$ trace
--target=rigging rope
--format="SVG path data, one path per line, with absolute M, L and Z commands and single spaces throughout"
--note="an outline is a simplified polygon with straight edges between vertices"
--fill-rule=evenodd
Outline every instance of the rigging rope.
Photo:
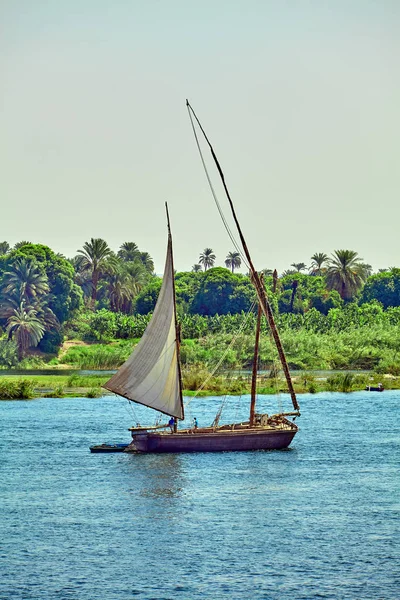
M 274 339 L 270 328 L 268 326 L 268 334 L 271 346 L 272 352 L 272 364 L 269 377 L 268 378 L 272 380 L 272 386 L 275 391 L 275 395 L 277 398 L 278 412 L 282 412 L 282 400 L 281 393 L 279 385 L 279 371 L 281 370 L 281 366 L 278 355 L 276 347 L 274 343 Z
M 297 400 L 296 395 L 291 378 L 288 365 L 280 339 L 275 324 L 272 309 L 267 297 L 259 276 L 254 266 L 242 231 L 235 210 L 225 179 L 225 177 L 220 164 L 212 146 L 198 118 L 187 99 L 186 103 L 196 140 L 204 166 L 204 161 L 200 149 L 191 115 L 193 115 L 207 143 L 219 174 L 229 203 L 234 221 L 236 225 L 243 250 L 247 260 L 245 263 L 248 267 L 263 311 L 268 321 L 278 352 L 287 383 L 294 409 L 298 412 L 300 408 Z M 215 194 L 213 193 L 218 209 L 229 234 L 233 242 L 233 236 L 230 231 Z M 206 170 L 207 178 L 209 178 Z
M 244 263 L 250 271 L 250 267 L 244 254 L 239 244 L 236 240 L 229 226 L 225 216 L 223 212 L 210 177 L 201 148 L 192 116 L 191 108 L 188 102 L 187 107 L 196 143 L 200 156 L 206 176 L 212 194 L 219 213 L 225 228 L 235 248 L 240 255 Z
M 200 392 L 204 389 L 209 380 L 213 377 L 223 362 L 226 356 L 237 339 L 242 332 L 248 320 L 250 314 L 254 309 L 257 302 L 258 301 L 254 301 L 246 315 L 246 316 L 238 331 L 236 335 L 234 335 L 231 342 L 228 347 L 225 351 L 215 367 L 205 380 L 201 386 L 197 389 L 195 395 L 189 398 L 183 407 L 187 408 L 194 398 L 196 398 Z
M 131 417 L 132 417 L 136 424 L 140 421 L 139 420 L 134 408 L 133 404 L 134 403 L 127 399 L 126 400 L 125 398 L 126 402 L 124 405 L 125 409 L 129 415 Z

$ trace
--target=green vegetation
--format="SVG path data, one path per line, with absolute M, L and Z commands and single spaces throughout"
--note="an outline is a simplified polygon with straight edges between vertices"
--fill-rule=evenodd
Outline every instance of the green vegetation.
M 10 368 L 15 367 L 19 364 L 18 351 L 18 347 L 14 341 L 5 339 L 0 339 L 0 368 Z
M 225 260 L 225 265 L 226 267 L 231 269 L 232 273 L 234 273 L 235 268 L 240 268 L 241 264 L 241 260 L 239 252 L 235 251 L 236 252 L 229 252 Z
M 400 268 L 392 268 L 390 270 L 373 275 L 368 278 L 361 294 L 360 301 L 362 303 L 378 300 L 385 309 L 392 307 L 400 306 Z
M 123 242 L 117 252 L 112 251 L 105 240 L 93 238 L 71 259 L 63 258 L 44 245 L 22 241 L 11 248 L 7 241 L 0 243 L 0 368 L 36 369 L 49 365 L 57 367 L 70 366 L 77 369 L 116 369 L 124 362 L 144 332 L 156 303 L 162 282 L 154 273 L 154 264 L 149 252 L 140 250 L 134 242 Z M 298 261 L 280 276 L 271 269 L 264 269 L 264 283 L 281 335 L 290 368 L 306 371 L 320 369 L 346 370 L 360 369 L 396 377 L 400 376 L 400 269 L 395 267 L 372 275 L 372 269 L 353 250 L 336 250 L 331 257 L 321 251 L 311 257 L 310 266 Z M 177 310 L 182 332 L 181 354 L 184 371 L 185 386 L 189 391 L 194 390 L 204 374 L 209 373 L 207 386 L 216 392 L 226 385 L 227 371 L 251 369 L 257 304 L 254 289 L 249 276 L 235 272 L 242 264 L 237 251 L 229 252 L 224 260 L 225 267 L 215 266 L 216 256 L 211 248 L 205 248 L 191 272 L 176 273 Z M 276 354 L 264 322 L 260 352 L 260 368 L 268 371 L 274 367 Z M 345 390 L 360 384 L 357 378 L 329 381 L 326 385 Z M 309 376 L 301 389 L 312 393 L 320 389 L 320 383 Z M 233 376 L 229 385 L 234 394 L 247 387 L 247 383 Z M 57 391 L 54 384 L 49 384 L 53 393 L 61 395 L 74 386 L 60 380 Z M 275 389 L 270 380 L 259 383 L 266 391 Z M 93 385 L 81 384 L 86 389 L 100 390 L 97 380 Z
M 62 375 L 46 376 L 33 375 L 28 378 L 21 378 L 17 376 L 0 377 L 0 400 L 30 399 L 44 397 L 52 398 L 75 397 L 97 398 L 107 393 L 101 386 L 108 380 L 109 376 L 78 375 L 66 376 Z M 183 369 L 184 395 L 238 395 L 250 393 L 250 374 L 230 373 L 224 373 L 214 374 L 203 366 L 195 365 Z M 383 381 L 380 375 L 344 373 L 339 373 L 326 377 L 318 377 L 305 371 L 297 374 L 293 377 L 294 388 L 297 393 L 315 393 L 325 391 L 335 391 L 346 392 L 362 390 L 368 385 L 376 386 Z M 286 384 L 282 375 L 272 377 L 268 374 L 258 376 L 257 394 L 274 394 L 287 391 Z M 383 379 L 385 389 L 400 389 L 400 376 Z
M 64 363 L 79 369 L 116 369 L 127 359 L 132 350 L 134 344 L 129 343 L 114 345 L 101 345 L 79 346 L 71 347 L 67 352 L 62 359 Z
M 205 248 L 203 252 L 200 255 L 199 260 L 199 264 L 204 266 L 204 272 L 208 269 L 213 267 L 215 262 L 216 257 L 211 248 Z
M 34 393 L 33 382 L 27 379 L 12 379 L 0 378 L 0 400 L 19 399 L 30 399 L 34 397 Z
M 0 257 L 0 325 L 7 331 L 8 337 L 14 339 L 18 348 L 19 360 L 23 359 L 29 348 L 38 346 L 44 352 L 56 352 L 62 342 L 61 325 L 77 310 L 82 306 L 82 291 L 74 282 L 74 269 L 66 259 L 56 254 L 48 247 L 23 242 L 19 244 L 11 251 Z
M 19 359 L 22 360 L 28 348 L 32 346 L 37 346 L 44 334 L 45 330 L 44 322 L 38 316 L 38 312 L 33 308 L 29 306 L 25 306 L 25 302 L 23 300 L 19 307 L 14 309 L 7 321 L 7 326 L 6 330 L 10 338 L 14 340 L 18 349 Z
M 358 257 L 356 252 L 348 250 L 337 250 L 329 264 L 326 276 L 327 288 L 337 290 L 343 300 L 351 300 L 363 286 L 368 274 L 368 270 L 365 265 L 361 262 L 363 260 Z
M 73 376 L 58 375 L 54 376 L 44 375 L 33 375 L 22 379 L 17 376 L 0 377 L 0 400 L 17 399 L 31 399 L 37 397 L 62 398 L 69 396 L 75 397 L 80 396 L 94 398 L 101 396 L 104 391 L 100 388 L 109 378 L 109 376 L 95 376 L 91 375 L 83 376 L 71 375 Z

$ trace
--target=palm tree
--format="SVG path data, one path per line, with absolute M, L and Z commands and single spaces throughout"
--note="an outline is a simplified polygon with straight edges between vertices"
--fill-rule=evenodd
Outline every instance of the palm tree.
M 110 305 L 111 309 L 117 312 L 123 312 L 127 313 L 131 312 L 133 299 L 139 293 L 146 283 L 149 277 L 148 273 L 140 262 L 135 261 L 133 262 L 117 264 L 112 273 L 108 275 L 108 296 L 110 300 Z
M 47 275 L 39 270 L 33 261 L 23 258 L 16 260 L 9 270 L 5 272 L 2 287 L 2 292 L 4 296 L 14 296 L 20 303 L 24 300 L 31 302 L 33 298 L 37 298 L 49 292 L 49 288 Z
M 211 248 L 205 248 L 203 252 L 200 255 L 199 259 L 199 263 L 203 265 L 205 271 L 209 268 L 213 267 L 216 257 Z
M 321 275 L 327 270 L 322 266 L 326 263 L 327 264 L 329 260 L 328 256 L 324 253 L 316 253 L 311 257 L 310 274 L 313 275 Z
M 13 249 L 16 250 L 17 250 L 26 245 L 29 245 L 33 243 L 29 241 L 20 241 L 15 244 Z
M 305 263 L 301 262 L 302 263 L 292 263 L 291 266 L 298 272 L 302 272 L 300 271 L 306 270 L 307 267 L 306 267 Z
M 111 311 L 112 310 L 116 312 L 123 312 L 123 307 L 130 303 L 134 296 L 134 293 L 130 285 L 130 277 L 126 270 L 120 265 L 113 273 L 108 276 L 108 281 L 107 288 Z
M 31 309 L 35 310 L 39 319 L 44 323 L 46 330 L 56 329 L 60 329 L 60 324 L 56 316 L 48 305 L 49 295 L 37 297 L 29 299 L 23 298 L 21 301 L 18 296 L 8 295 L 0 297 L 0 318 L 6 320 L 7 320 L 14 315 L 15 311 L 19 310 L 22 302 L 24 303 L 24 307 L 26 310 Z
M 273 276 L 274 271 L 272 269 L 266 268 L 265 269 L 261 269 L 263 270 L 261 271 L 265 277 Z
M 91 296 L 92 292 L 92 287 L 91 276 L 90 272 L 83 270 L 84 257 L 81 255 L 77 255 L 73 258 L 67 260 L 72 264 L 74 268 L 75 274 L 74 280 L 76 284 L 80 286 L 83 292 L 84 296 L 85 304 L 88 304 L 88 300 Z
M 39 270 L 38 266 L 34 262 L 23 257 L 15 261 L 4 275 L 1 291 L 0 304 L 0 318 L 8 322 L 6 327 L 10 337 L 14 337 L 19 349 L 20 359 L 27 348 L 32 345 L 36 346 L 42 338 L 45 331 L 59 330 L 60 324 L 56 316 L 48 305 L 52 298 L 49 292 L 49 287 L 47 275 Z
M 366 274 L 366 278 L 370 277 L 372 275 L 373 271 L 373 267 L 370 265 L 366 263 L 362 263 L 362 265 L 364 269 Z
M 126 262 L 131 262 L 135 261 L 138 257 L 140 252 L 138 247 L 136 243 L 132 242 L 124 242 L 120 247 L 119 252 L 118 250 L 117 256 L 121 259 Z
M 192 267 L 192 272 L 200 272 L 202 269 L 201 265 L 199 264 L 194 264 Z
M 357 252 L 349 250 L 336 250 L 329 261 L 329 265 L 327 271 L 327 287 L 338 291 L 342 299 L 350 300 L 361 288 L 367 277 L 367 272 L 361 258 L 358 257 Z
M 10 249 L 10 246 L 8 242 L 6 241 L 2 241 L 4 242 L 0 242 L 0 255 L 4 255 L 8 253 Z
M 137 261 L 127 264 L 125 267 L 128 274 L 131 280 L 131 284 L 133 287 L 135 295 L 140 292 L 142 288 L 146 285 L 151 278 L 152 274 L 148 272 L 142 263 Z
M 298 286 L 298 281 L 296 280 L 295 279 L 292 283 L 292 292 L 290 302 L 290 309 L 289 307 L 290 312 L 293 312 L 293 307 L 296 294 Z
M 37 346 L 45 332 L 45 326 L 42 320 L 38 318 L 37 311 L 31 307 L 25 307 L 24 302 L 21 302 L 20 306 L 13 311 L 13 315 L 9 317 L 6 329 L 9 339 L 14 339 L 18 347 L 19 357 L 21 359 L 28 348 L 32 346 Z
M 153 260 L 148 252 L 139 252 L 139 256 L 138 257 L 140 261 L 148 272 L 151 273 L 155 272 L 154 271 L 154 264 Z
M 106 241 L 100 238 L 91 238 L 90 242 L 85 243 L 82 250 L 76 251 L 81 255 L 79 267 L 81 271 L 88 271 L 91 275 L 92 292 L 91 294 L 92 306 L 94 309 L 96 303 L 99 279 L 101 275 L 112 270 L 112 263 L 116 261 L 109 260 L 114 256 Z
M 225 263 L 225 264 L 227 268 L 231 268 L 232 273 L 233 273 L 235 268 L 240 268 L 241 264 L 241 260 L 239 252 L 229 252 L 226 258 Z

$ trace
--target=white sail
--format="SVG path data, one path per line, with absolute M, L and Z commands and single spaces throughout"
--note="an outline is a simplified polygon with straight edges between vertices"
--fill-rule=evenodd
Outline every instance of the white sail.
M 183 408 L 178 357 L 175 309 L 174 279 L 171 236 L 169 234 L 166 260 L 163 281 L 158 300 L 152 317 L 140 341 L 131 355 L 118 371 L 103 387 L 129 399 L 179 419 L 183 419 Z

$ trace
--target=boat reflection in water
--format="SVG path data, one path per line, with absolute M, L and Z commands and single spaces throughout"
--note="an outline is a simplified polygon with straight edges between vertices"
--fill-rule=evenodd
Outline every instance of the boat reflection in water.
M 131 492 L 135 497 L 139 495 L 147 498 L 162 499 L 168 500 L 180 497 L 184 492 L 187 486 L 186 478 L 182 466 L 182 457 L 178 454 L 166 454 L 160 455 L 150 454 L 136 455 L 134 460 L 124 464 L 123 468 L 128 469 L 135 482 L 134 487 Z M 159 518 L 164 518 L 161 514 Z

